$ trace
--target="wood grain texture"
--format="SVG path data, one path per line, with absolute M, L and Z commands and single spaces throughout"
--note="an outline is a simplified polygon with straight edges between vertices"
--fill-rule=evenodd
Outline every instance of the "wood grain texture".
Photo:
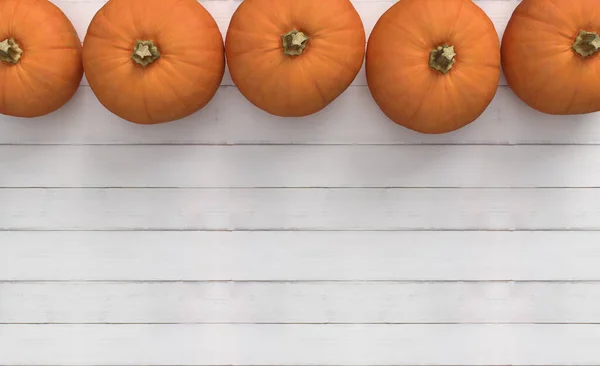
M 343 283 L 243 282 L 134 283 L 0 283 L 0 323 L 201 323 L 205 324 L 230 323 L 296 324 L 300 323 L 347 324 L 379 323 L 383 324 L 414 323 L 600 323 L 600 283 L 552 283 L 538 282 L 516 283 L 512 282 L 500 283 L 386 283 L 352 282 Z
M 214 189 L 0 189 L 0 230 L 276 230 L 529 230 L 600 230 L 600 189 L 323 189 Z
M 245 188 L 265 187 L 274 188 L 341 187 L 345 188 L 440 187 L 480 188 L 547 187 L 600 187 L 600 146 L 458 146 L 454 145 L 374 146 L 305 146 L 0 146 L 0 171 L 5 172 L 0 178 L 0 187 L 99 187 L 162 188 L 166 187 L 199 188 L 222 187 Z
M 526 281 L 600 281 L 600 232 L 327 232 L 159 232 L 5 232 L 0 233 L 0 281 L 230 281 Z
M 50 359 L 54 365 L 309 365 L 471 365 L 591 365 L 600 363 L 600 355 L 597 351 L 597 345 L 600 340 L 600 325 L 462 325 L 43 325 L 0 325 L 0 365 L 47 365 Z

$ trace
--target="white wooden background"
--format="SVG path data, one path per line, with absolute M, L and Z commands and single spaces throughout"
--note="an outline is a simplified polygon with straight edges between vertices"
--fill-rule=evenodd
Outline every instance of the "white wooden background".
M 600 365 L 600 114 L 556 118 L 535 112 L 520 102 L 502 82 L 495 100 L 479 121 L 460 131 L 442 136 L 423 136 L 398 127 L 386 119 L 370 97 L 363 72 L 348 91 L 321 114 L 298 120 L 283 120 L 260 112 L 242 97 L 227 75 L 217 96 L 206 109 L 185 120 L 161 126 L 136 126 L 115 118 L 98 103 L 85 81 L 71 103 L 61 110 L 37 121 L 0 117 L 0 365 L 365 365 Z M 74 23 L 82 39 L 92 17 L 104 0 L 53 0 Z M 519 0 L 480 0 L 476 2 L 492 17 L 500 35 Z M 354 0 L 368 32 L 393 0 Z M 201 0 L 225 32 L 239 0 Z

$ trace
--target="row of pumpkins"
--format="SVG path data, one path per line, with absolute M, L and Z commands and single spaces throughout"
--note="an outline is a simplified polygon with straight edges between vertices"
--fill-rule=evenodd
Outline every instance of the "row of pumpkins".
M 392 121 L 416 131 L 433 134 L 454 131 L 474 121 L 484 112 L 496 93 L 502 65 L 509 86 L 523 101 L 536 110 L 551 114 L 580 114 L 600 111 L 600 21 L 599 0 L 522 0 L 510 20 L 501 44 L 494 25 L 487 15 L 471 0 L 399 0 L 379 19 L 367 43 L 362 21 L 350 0 L 244 0 L 234 13 L 224 42 L 215 20 L 196 0 L 109 0 L 97 13 L 90 24 L 82 46 L 73 26 L 61 10 L 47 0 L 0 0 L 0 113 L 22 117 L 42 116 L 60 108 L 72 98 L 85 74 L 96 97 L 108 110 L 128 121 L 141 124 L 165 123 L 188 116 L 206 106 L 214 96 L 223 78 L 226 62 L 233 81 L 243 95 L 258 108 L 277 116 L 302 117 L 322 110 L 348 88 L 359 72 L 365 59 L 368 85 L 375 102 Z

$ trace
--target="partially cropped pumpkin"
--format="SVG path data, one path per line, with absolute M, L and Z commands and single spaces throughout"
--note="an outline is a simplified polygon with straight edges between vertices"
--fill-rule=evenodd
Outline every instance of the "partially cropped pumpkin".
M 90 25 L 84 41 L 83 60 L 86 76 L 92 89 L 101 103 L 110 111 L 128 121 L 140 124 L 153 124 L 174 121 L 190 115 L 204 107 L 214 96 L 223 77 L 225 64 L 223 39 L 215 20 L 196 0 L 110 0 L 95 15 Z
M 415 131 L 431 134 L 444 133 L 456 130 L 474 121 L 484 112 L 496 93 L 500 76 L 500 47 L 498 35 L 491 20 L 472 0 L 401 0 L 390 8 L 378 21 L 369 39 L 366 66 L 368 85 L 374 99 L 383 112 L 393 121 Z
M 232 79 L 243 95 L 253 104 L 271 114 L 284 117 L 299 117 L 313 114 L 323 109 L 348 88 L 360 70 L 364 60 L 366 37 L 361 19 L 350 0 L 245 0 L 234 13 L 226 36 L 226 55 Z
M 83 75 L 81 56 L 81 42 L 72 24 L 60 9 L 47 0 L 0 0 L 0 113 L 13 116 L 30 118 L 46 115 L 62 107 L 72 98 L 79 86 Z
M 531 107 L 544 113 L 559 115 L 581 114 L 600 111 L 600 23 L 599 0 L 523 0 L 518 6 L 512 16 L 503 37 L 502 48 L 502 63 L 507 82 L 518 97 Z

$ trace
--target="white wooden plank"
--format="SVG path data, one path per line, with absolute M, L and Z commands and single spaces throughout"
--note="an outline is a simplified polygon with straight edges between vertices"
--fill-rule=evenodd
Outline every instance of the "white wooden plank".
M 449 134 L 429 136 L 412 132 L 391 122 L 378 109 L 366 87 L 351 87 L 331 105 L 319 114 L 300 119 L 281 119 L 267 114 L 254 107 L 244 99 L 236 88 L 224 87 L 219 90 L 214 100 L 203 110 L 185 119 L 172 123 L 153 126 L 140 126 L 123 121 L 106 110 L 97 100 L 89 88 L 81 88 L 68 104 L 57 112 L 36 120 L 29 120 L 0 116 L 0 144 L 349 144 L 544 144 L 548 143 L 571 144 L 600 144 L 600 125 L 597 114 L 564 117 L 543 115 L 526 106 L 506 87 L 499 88 L 497 96 L 479 120 L 461 130 Z
M 600 189 L 0 189 L 0 223 L 3 230 L 250 230 L 521 230 L 600 230 Z
M 576 146 L 572 145 L 550 146 L 463 146 L 449 145 L 417 146 L 149 146 L 26 146 L 9 145 L 0 147 L 0 187 L 182 187 L 193 188 L 226 187 L 246 188 L 259 187 L 449 187 L 600 187 L 600 146 Z
M 224 323 L 469 323 L 600 323 L 600 283 L 548 283 L 538 282 L 516 283 L 379 283 L 375 282 L 333 283 L 278 283 L 227 282 L 161 283 L 0 283 L 0 323 Z
M 0 232 L 0 281 L 38 280 L 79 281 L 143 280 L 152 281 L 170 280 L 181 281 L 214 280 L 287 281 L 299 280 L 306 281 L 330 280 L 337 281 L 371 280 L 375 281 L 452 280 L 587 281 L 600 280 L 600 232 L 159 232 Z
M 266 365 L 495 365 L 590 365 L 600 363 L 600 355 L 597 346 L 600 341 L 600 325 L 118 325 L 0 325 L 0 364 L 5 365 Z
M 81 1 L 65 0 L 52 0 L 67 16 L 75 27 L 80 38 L 83 41 L 89 25 L 97 11 L 105 4 L 107 0 L 85 0 Z M 477 5 L 481 7 L 492 20 L 501 39 L 511 15 L 518 4 L 520 0 L 476 0 Z M 365 0 L 352 0 L 353 3 L 363 22 L 368 37 L 379 18 L 394 4 L 397 0 L 379 0 L 375 1 Z M 201 0 L 200 2 L 211 14 L 215 19 L 222 33 L 224 40 L 231 17 L 241 2 L 240 0 L 230 1 Z M 353 85 L 366 85 L 366 78 L 364 64 Z M 234 85 L 227 69 L 221 85 Z M 499 85 L 507 85 L 503 74 Z M 82 85 L 89 85 L 85 77 L 82 81 Z

